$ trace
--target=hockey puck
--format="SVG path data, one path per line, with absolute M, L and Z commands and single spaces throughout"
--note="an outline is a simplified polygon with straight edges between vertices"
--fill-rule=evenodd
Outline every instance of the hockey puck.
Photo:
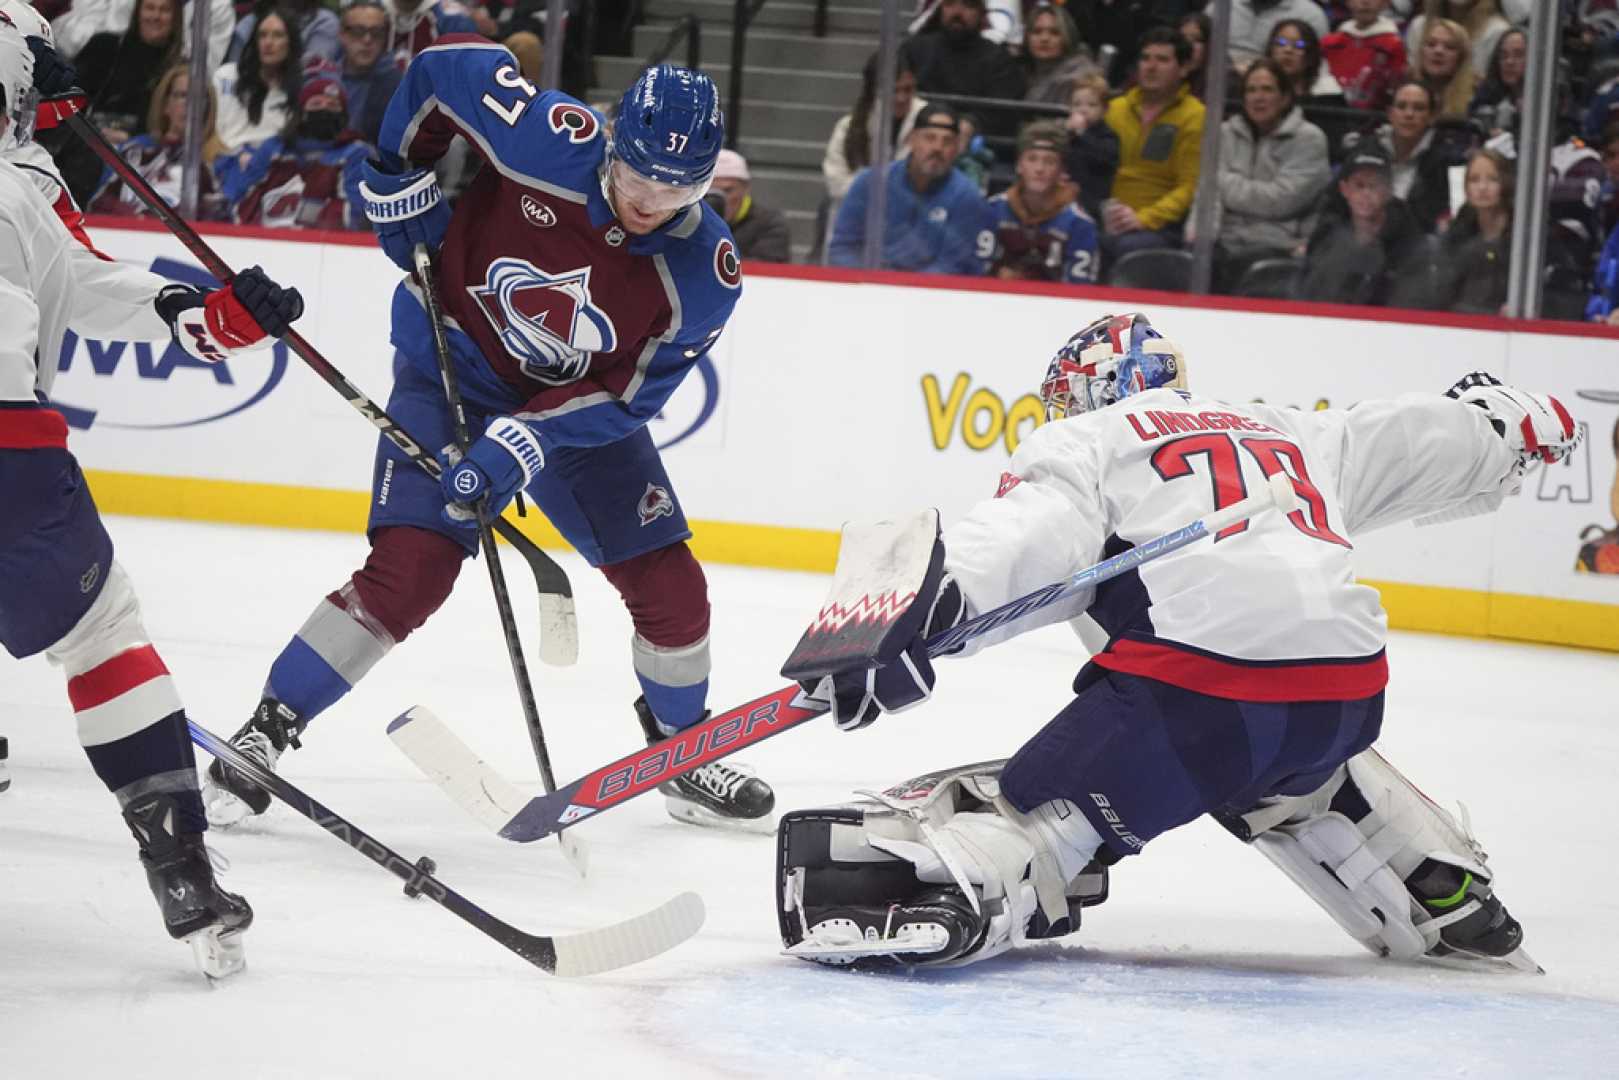
M 435 861 L 424 855 L 414 864 L 416 869 L 425 875 L 431 875 L 435 873 L 437 868 Z M 417 882 L 413 879 L 405 884 L 403 891 L 405 896 L 409 898 L 417 898 L 420 894 L 420 889 Z

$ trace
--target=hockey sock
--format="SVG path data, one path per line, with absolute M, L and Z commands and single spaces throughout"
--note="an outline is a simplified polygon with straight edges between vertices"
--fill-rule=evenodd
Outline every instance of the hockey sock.
M 273 662 L 265 685 L 265 694 L 292 709 L 305 724 L 345 695 L 394 645 L 393 639 L 375 619 L 370 618 L 350 582 L 337 592 L 325 597 Z
M 180 816 L 176 831 L 190 834 L 206 829 L 194 756 L 181 703 L 165 666 L 151 644 L 127 649 L 87 670 L 70 676 L 67 691 L 77 717 L 80 740 L 94 770 L 123 808 L 142 796 L 159 793 L 173 796 Z
M 694 644 L 675 648 L 665 648 L 651 644 L 637 634 L 633 640 L 632 649 L 636 674 L 646 700 L 661 728 L 668 734 L 699 722 L 704 716 L 710 666 L 707 634 Z

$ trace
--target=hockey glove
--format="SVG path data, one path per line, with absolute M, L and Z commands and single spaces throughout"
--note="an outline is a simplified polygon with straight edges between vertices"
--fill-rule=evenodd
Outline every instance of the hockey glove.
M 448 464 L 440 479 L 446 503 L 444 518 L 453 525 L 466 526 L 477 524 L 477 504 L 483 499 L 489 519 L 498 516 L 519 490 L 527 486 L 544 467 L 544 456 L 539 438 L 533 429 L 521 421 L 508 417 L 497 417 L 489 423 L 484 434 L 469 446 L 465 454 Z
M 40 36 L 27 36 L 25 42 L 34 59 L 33 86 L 44 99 L 64 94 L 75 88 L 78 79 L 76 69 L 72 64 L 60 57 L 52 45 Z
M 1487 373 L 1475 372 L 1465 376 L 1445 392 L 1447 396 L 1483 409 L 1495 430 L 1519 457 L 1503 489 L 1514 495 L 1521 485 L 1522 475 L 1530 464 L 1537 461 L 1549 464 L 1561 461 L 1574 451 L 1583 432 L 1559 400 L 1549 395 L 1532 394 L 1506 385 Z
M 414 270 L 413 252 L 416 244 L 425 244 L 430 253 L 436 253 L 443 240 L 451 217 L 450 207 L 444 200 L 436 177 L 430 169 L 420 169 L 402 173 L 392 172 L 380 161 L 369 159 L 363 163 L 363 179 L 360 185 L 366 216 L 371 222 L 379 243 L 390 259 L 408 273 Z
M 957 624 L 966 612 L 959 586 L 942 571 L 944 546 L 936 541 L 933 559 L 922 590 L 886 637 L 873 664 L 843 671 L 803 684 L 810 695 L 829 702 L 838 729 L 851 732 L 874 723 L 882 714 L 904 710 L 929 699 L 937 678 L 926 649 L 925 639 Z
M 280 287 L 257 266 L 238 272 L 227 287 L 216 290 L 199 289 L 184 285 L 168 285 L 160 291 L 154 302 L 157 312 L 168 324 L 175 342 L 191 356 L 209 362 L 220 362 L 233 354 L 259 347 L 267 336 L 279 337 L 287 333 L 290 324 L 302 315 L 305 306 L 297 289 Z

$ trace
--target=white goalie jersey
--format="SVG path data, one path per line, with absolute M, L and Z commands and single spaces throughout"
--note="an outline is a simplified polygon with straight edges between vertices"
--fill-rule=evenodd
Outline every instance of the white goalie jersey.
M 1451 508 L 1471 498 L 1501 492 L 1518 459 L 1480 409 L 1437 394 L 1414 394 L 1339 410 L 1309 412 L 1257 404 L 1231 405 L 1168 388 L 1134 395 L 1109 407 L 1045 425 L 1020 444 L 997 496 L 945 531 L 946 568 L 960 585 L 972 614 L 983 612 L 1243 499 L 1279 470 L 1294 479 L 1300 508 L 1285 517 L 1269 512 L 1070 598 L 975 641 L 981 647 L 1040 624 L 1089 615 L 1109 636 L 1093 663 L 1219 697 L 1257 701 L 1351 700 L 1377 693 L 1386 684 L 1386 618 L 1375 589 L 1356 583 L 1351 562 L 1354 539 L 1370 530 Z

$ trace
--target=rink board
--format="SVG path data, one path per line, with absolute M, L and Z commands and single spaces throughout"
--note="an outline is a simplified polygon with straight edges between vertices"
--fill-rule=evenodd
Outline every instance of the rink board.
M 983 282 L 969 292 L 942 280 L 895 274 L 845 274 L 810 268 L 753 267 L 728 332 L 652 424 L 704 559 L 798 569 L 830 569 L 841 522 L 923 503 L 938 505 L 947 523 L 994 491 L 1011 449 L 1039 422 L 1035 390 L 1053 347 L 1093 317 L 1124 306 L 1145 308 L 1185 349 L 1196 389 L 1217 397 L 1321 408 L 1412 390 L 1442 389 L 1468 370 L 1486 369 L 1526 387 L 1557 393 L 1592 436 L 1569 462 L 1533 474 L 1523 493 L 1496 515 L 1427 529 L 1401 526 L 1357 539 L 1359 574 L 1382 586 L 1393 625 L 1619 649 L 1619 576 L 1574 572 L 1582 530 L 1615 527 L 1615 425 L 1619 418 L 1619 338 L 1593 328 L 1421 315 L 1398 322 L 1347 309 Z M 212 367 L 195 364 L 164 343 L 72 341 L 63 350 L 55 393 L 76 428 L 71 444 L 92 476 L 98 501 L 111 512 L 344 530 L 363 527 L 375 435 L 344 401 L 282 348 Z M 385 401 L 393 372 L 387 308 L 400 275 L 364 235 L 293 241 L 228 228 L 210 231 L 214 244 L 231 265 L 261 264 L 278 279 L 300 286 L 309 309 L 298 327 L 361 391 Z M 168 234 L 102 222 L 93 233 L 108 254 L 189 281 L 201 271 Z M 560 539 L 532 515 L 524 525 L 545 543 Z

